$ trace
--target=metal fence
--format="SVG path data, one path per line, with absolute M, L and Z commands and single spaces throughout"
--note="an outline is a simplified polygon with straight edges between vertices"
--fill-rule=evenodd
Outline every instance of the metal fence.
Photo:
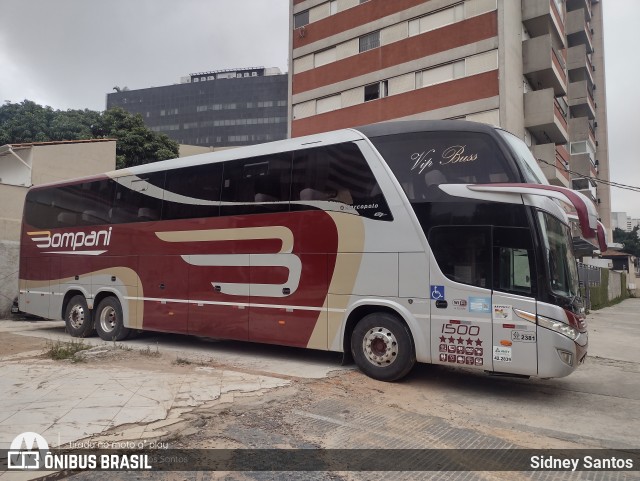
M 600 285 L 601 281 L 601 268 L 585 264 L 578 262 L 578 275 L 581 288 L 582 287 L 595 287 Z
M 590 287 L 598 287 L 601 283 L 601 268 L 585 264 L 579 262 L 577 263 L 579 283 L 582 297 L 585 303 L 585 308 L 590 311 L 591 308 Z

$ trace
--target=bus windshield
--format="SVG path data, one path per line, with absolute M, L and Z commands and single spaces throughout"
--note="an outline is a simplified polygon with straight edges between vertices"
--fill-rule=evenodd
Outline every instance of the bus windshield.
M 506 131 L 497 128 L 496 130 L 510 146 L 517 157 L 519 166 L 522 168 L 524 176 L 527 182 L 543 184 L 549 184 L 545 176 L 531 152 L 525 143 L 514 135 Z
M 552 292 L 563 297 L 574 299 L 578 294 L 578 281 L 577 264 L 570 243 L 571 237 L 569 227 L 560 222 L 558 219 L 544 212 L 539 211 L 538 215 L 544 240 L 547 266 L 548 267 L 550 283 Z
M 511 182 L 519 182 L 520 178 L 514 171 L 494 140 L 488 134 L 466 131 L 424 131 L 369 138 L 382 155 L 398 180 L 411 203 L 418 203 L 433 200 L 434 189 L 440 184 L 477 184 Z

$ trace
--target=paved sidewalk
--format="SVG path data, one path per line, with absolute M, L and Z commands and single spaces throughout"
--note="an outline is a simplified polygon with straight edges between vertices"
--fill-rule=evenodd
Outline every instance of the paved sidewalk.
M 0 402 L 2 409 L 0 416 L 0 447 L 9 448 L 6 443 L 22 432 L 32 431 L 43 435 L 51 446 L 57 446 L 98 434 L 121 425 L 137 423 L 115 439 L 143 439 L 165 435 L 161 428 L 179 421 L 181 415 L 196 407 L 213 401 L 232 402 L 233 395 L 250 393 L 259 395 L 269 389 L 290 384 L 287 380 L 198 366 L 191 374 L 156 373 L 131 369 L 117 370 L 84 364 L 76 365 L 58 361 L 42 360 L 25 363 L 21 360 L 0 361 Z M 160 420 L 171 422 L 153 423 Z

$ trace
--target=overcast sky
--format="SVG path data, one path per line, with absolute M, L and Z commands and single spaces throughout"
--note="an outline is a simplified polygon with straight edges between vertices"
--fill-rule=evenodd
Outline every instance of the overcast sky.
M 194 72 L 251 66 L 279 67 L 285 73 L 288 69 L 288 0 L 0 0 L 0 101 L 18 102 L 27 99 L 58 109 L 81 108 L 104 111 L 106 94 L 116 86 L 136 89 L 178 83 L 180 77 Z M 639 136 L 640 90 L 637 85 L 640 74 L 640 57 L 635 53 L 637 23 L 640 19 L 640 0 L 602 0 L 604 10 L 606 79 L 611 180 L 640 187 L 640 157 L 637 142 Z M 612 211 L 627 211 L 633 218 L 640 218 L 640 193 L 612 188 Z

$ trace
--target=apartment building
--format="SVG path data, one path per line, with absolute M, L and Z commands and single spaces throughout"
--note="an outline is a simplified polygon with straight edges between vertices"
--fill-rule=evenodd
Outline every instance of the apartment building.
M 249 67 L 195 73 L 182 77 L 180 83 L 172 85 L 132 90 L 126 88 L 107 94 L 106 109 L 118 106 L 134 114 L 141 114 L 145 123 L 151 130 L 165 134 L 179 143 L 214 148 L 248 145 L 284 139 L 287 133 L 287 92 L 288 76 L 276 68 Z
M 601 1 L 588 0 L 341 0 L 292 0 L 290 7 L 291 20 L 289 98 L 290 111 L 289 134 L 294 137 L 333 129 L 391 120 L 428 119 L 467 119 L 501 126 L 522 138 L 533 151 L 550 183 L 579 190 L 595 202 L 604 225 L 610 231 L 610 192 L 608 186 L 594 182 L 591 178 L 609 179 Z

